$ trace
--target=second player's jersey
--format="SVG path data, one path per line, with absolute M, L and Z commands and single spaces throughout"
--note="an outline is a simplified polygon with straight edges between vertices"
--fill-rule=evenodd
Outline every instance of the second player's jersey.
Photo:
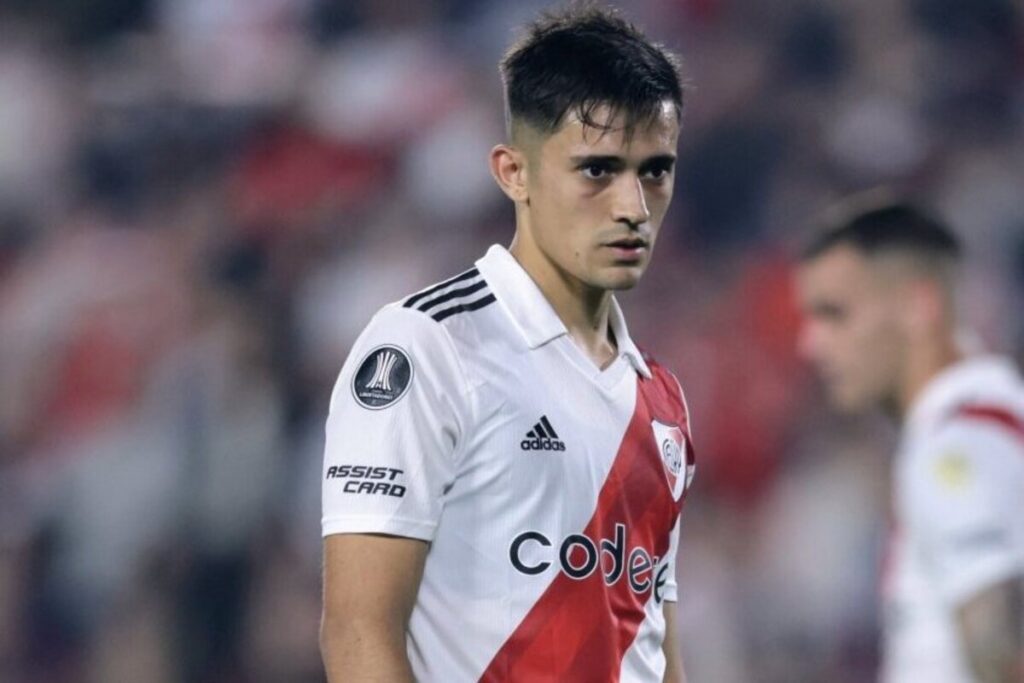
M 969 672 L 957 632 L 956 609 L 982 589 L 1024 572 L 1024 386 L 1011 362 L 993 357 L 973 357 L 952 366 L 932 381 L 915 404 L 907 420 L 900 449 L 895 462 L 895 520 L 884 589 L 885 629 L 883 682 L 888 683 L 969 683 L 974 680 Z
M 600 369 L 579 349 L 535 283 L 504 248 L 494 246 L 470 271 L 381 309 L 357 341 L 334 389 L 328 421 L 323 486 L 323 533 L 384 533 L 430 541 L 424 572 L 409 628 L 408 653 L 417 680 L 424 682 L 503 681 L 551 682 L 594 681 L 661 682 L 665 667 L 663 601 L 677 599 L 674 567 L 679 514 L 694 468 L 685 400 L 675 377 L 636 350 L 614 301 L 609 322 L 620 353 L 608 367 Z

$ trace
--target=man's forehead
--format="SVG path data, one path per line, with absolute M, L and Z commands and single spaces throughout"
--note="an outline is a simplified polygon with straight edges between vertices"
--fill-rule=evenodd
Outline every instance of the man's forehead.
M 841 245 L 831 249 L 803 264 L 800 270 L 800 280 L 807 288 L 836 295 L 860 296 L 889 290 L 903 280 L 898 270 L 894 272 L 889 262 L 876 258 L 869 257 L 853 247 Z
M 576 150 L 586 149 L 590 153 L 619 150 L 638 145 L 660 147 L 674 151 L 679 135 L 680 125 L 675 105 L 667 99 L 661 103 L 653 115 L 633 122 L 632 128 L 628 128 L 630 116 L 626 112 L 613 110 L 609 105 L 598 105 L 586 114 L 590 121 L 585 121 L 583 113 L 575 110 L 568 112 L 559 129 L 551 136 Z

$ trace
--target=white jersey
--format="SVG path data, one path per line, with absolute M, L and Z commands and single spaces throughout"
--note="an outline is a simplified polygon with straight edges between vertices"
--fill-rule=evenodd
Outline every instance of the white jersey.
M 614 301 L 609 322 L 620 353 L 603 371 L 579 349 L 535 283 L 506 250 L 495 245 L 468 272 L 381 309 L 357 341 L 334 388 L 328 420 L 323 489 L 323 534 L 382 532 L 431 542 L 409 627 L 407 648 L 414 674 L 420 682 L 504 681 L 549 682 L 661 682 L 665 667 L 663 601 L 676 599 L 674 560 L 678 536 L 678 517 L 694 468 L 685 401 L 675 377 L 636 350 Z
M 894 526 L 883 590 L 885 624 L 883 681 L 887 683 L 968 683 L 973 682 L 957 632 L 956 609 L 984 588 L 1024 572 L 1024 385 L 1011 363 L 997 357 L 975 357 L 959 362 L 936 377 L 926 388 L 910 411 L 895 464 Z

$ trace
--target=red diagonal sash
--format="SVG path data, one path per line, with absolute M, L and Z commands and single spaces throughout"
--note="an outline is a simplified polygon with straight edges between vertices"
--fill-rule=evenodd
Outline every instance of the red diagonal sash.
M 487 683 L 519 681 L 531 683 L 589 681 L 618 682 L 622 659 L 637 634 L 653 589 L 638 593 L 629 587 L 628 569 L 618 581 L 608 586 L 600 569 L 581 581 L 559 573 L 493 658 L 480 680 Z M 626 563 L 631 549 L 640 546 L 661 559 L 669 549 L 670 532 L 683 501 L 674 501 L 667 485 L 660 453 L 652 434 L 651 420 L 657 418 L 678 424 L 688 435 L 685 410 L 676 382 L 663 369 L 653 365 L 654 380 L 638 380 L 636 407 L 611 469 L 600 492 L 594 514 L 582 533 L 592 539 L 613 538 L 616 522 L 626 526 Z M 653 585 L 655 578 L 653 570 L 646 575 Z

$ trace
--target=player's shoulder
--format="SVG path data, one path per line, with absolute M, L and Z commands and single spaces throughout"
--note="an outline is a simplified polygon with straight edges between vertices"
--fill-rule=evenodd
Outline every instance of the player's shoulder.
M 911 471 L 918 483 L 928 488 L 952 492 L 962 492 L 971 488 L 966 484 L 985 482 L 986 488 L 1024 485 L 1024 411 L 1012 403 L 996 400 L 983 402 L 970 402 L 955 406 L 917 445 L 911 461 Z
M 1011 443 L 1024 449 L 1024 383 L 1015 365 L 1007 358 L 992 356 L 963 362 L 952 391 L 935 418 L 928 430 L 935 439 L 940 441 L 961 439 L 966 440 L 991 438 Z
M 375 333 L 392 334 L 415 338 L 447 338 L 451 329 L 460 323 L 478 320 L 476 313 L 495 303 L 496 299 L 485 279 L 475 266 L 385 305 L 376 312 L 367 329 Z
M 974 400 L 961 403 L 950 409 L 937 425 L 930 436 L 929 441 L 938 445 L 958 444 L 964 448 L 979 451 L 986 451 L 995 446 L 1002 450 L 1016 451 L 1019 457 L 1024 458 L 1024 402 L 1012 401 L 999 398 L 993 398 L 989 400 Z
M 429 384 L 445 387 L 446 392 L 460 392 L 475 384 L 472 359 L 466 351 L 464 327 L 453 333 L 452 326 L 486 308 L 495 299 L 475 267 L 385 305 L 374 314 L 351 348 L 338 380 L 332 402 L 339 397 L 338 388 L 343 386 L 366 387 L 367 399 L 353 387 L 353 395 L 366 407 L 376 409 L 397 401 L 402 389 L 411 385 L 425 386 Z
M 443 324 L 458 316 L 464 316 L 486 308 L 496 302 L 496 298 L 478 267 L 474 266 L 458 274 L 424 288 L 392 304 L 393 307 L 420 314 L 439 324 Z

